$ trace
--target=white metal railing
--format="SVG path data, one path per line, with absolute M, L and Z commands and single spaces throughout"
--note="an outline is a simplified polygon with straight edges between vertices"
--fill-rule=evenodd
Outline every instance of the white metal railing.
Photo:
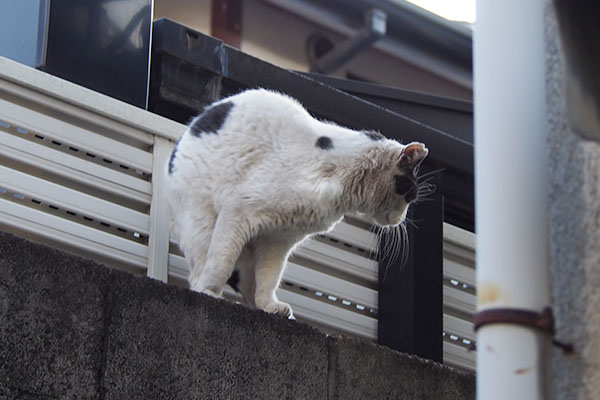
M 443 290 L 444 312 L 443 324 L 444 334 L 444 362 L 453 365 L 472 370 L 475 370 L 475 353 L 472 349 L 475 344 L 475 335 L 472 322 L 474 317 L 476 300 L 475 273 L 475 234 L 445 223 L 444 228 L 444 285 Z
M 159 173 L 169 158 L 173 143 L 185 129 L 182 125 L 84 88 L 0 57 L 0 228 L 114 266 L 145 274 L 156 279 L 177 282 L 187 277 L 188 267 L 176 245 L 169 242 L 168 222 L 164 211 L 163 174 Z M 310 239 L 298 247 L 289 261 L 278 296 L 292 305 L 298 318 L 332 331 L 349 333 L 374 340 L 377 336 L 377 238 L 358 217 L 348 217 L 329 234 Z M 474 235 L 445 224 L 444 275 L 444 356 L 447 363 L 467 368 L 474 367 L 474 355 L 466 349 L 474 339 L 470 321 L 474 312 Z M 229 289 L 225 294 L 234 299 L 240 298 Z

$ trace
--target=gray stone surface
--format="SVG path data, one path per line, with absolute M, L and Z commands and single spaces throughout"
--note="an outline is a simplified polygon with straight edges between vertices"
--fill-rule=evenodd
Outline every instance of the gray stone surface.
M 111 317 L 104 387 L 109 398 L 148 399 L 158 395 L 162 399 L 325 399 L 327 391 L 327 349 L 325 337 L 322 333 L 306 325 L 270 315 L 222 300 L 214 300 L 187 290 L 135 278 L 116 282 Z
M 417 357 L 399 353 L 374 343 L 358 339 L 341 336 L 337 336 L 329 340 L 330 350 L 330 400 L 389 399 L 405 400 L 428 399 L 475 399 L 475 379 L 473 374 L 461 373 L 449 367 L 430 361 L 423 360 Z
M 185 289 L 115 270 L 0 232 L 0 399 L 354 399 L 468 399 L 473 397 L 474 379 L 453 369 L 398 353 L 366 341 L 341 337 L 330 337 L 310 326 L 195 293 Z
M 571 129 L 567 120 L 564 90 L 564 60 L 552 3 L 548 0 L 546 18 L 546 61 L 547 117 L 549 154 L 549 242 L 552 276 L 553 306 L 556 323 L 556 338 L 561 341 L 575 344 L 575 355 L 567 355 L 557 348 L 553 348 L 553 362 L 552 391 L 555 399 L 600 399 L 600 370 L 597 365 L 600 358 L 600 314 L 598 310 L 600 303 L 600 145 L 596 142 L 585 140 Z
M 0 233 L 0 385 L 6 393 L 22 393 L 17 398 L 28 396 L 68 399 L 89 399 L 98 397 L 99 371 L 101 360 L 104 323 L 104 299 L 109 271 L 104 268 L 93 268 L 91 262 L 66 256 L 60 252 L 32 244 L 9 235 Z

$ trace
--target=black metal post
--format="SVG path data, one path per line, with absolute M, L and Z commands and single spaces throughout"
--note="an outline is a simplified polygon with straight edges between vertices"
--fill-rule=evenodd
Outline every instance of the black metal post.
M 443 196 L 439 193 L 434 193 L 431 197 L 416 205 L 411 206 L 408 217 L 413 223 L 408 223 L 409 244 L 409 256 L 406 265 L 402 266 L 400 260 L 381 259 L 379 271 L 378 342 L 396 350 L 440 362 L 443 357 L 442 339 L 443 297 L 442 289 L 443 271 Z M 380 246 L 380 251 L 391 238 L 383 236 Z

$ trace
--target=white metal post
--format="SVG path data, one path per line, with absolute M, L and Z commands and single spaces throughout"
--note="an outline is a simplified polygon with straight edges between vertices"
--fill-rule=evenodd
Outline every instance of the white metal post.
M 477 4 L 477 17 L 474 38 L 475 157 L 478 311 L 494 308 L 514 308 L 540 312 L 550 304 L 547 253 L 546 188 L 545 74 L 543 0 L 511 0 L 499 1 L 479 0 Z M 547 399 L 547 362 L 549 339 L 547 335 L 535 330 L 511 324 L 491 324 L 480 327 L 477 337 L 477 399 Z
M 153 151 L 152 195 L 150 214 L 150 231 L 148 247 L 148 265 L 147 276 L 166 282 L 168 278 L 169 231 L 169 223 L 164 195 L 164 177 L 163 170 L 172 150 L 173 146 L 169 140 L 156 136 Z

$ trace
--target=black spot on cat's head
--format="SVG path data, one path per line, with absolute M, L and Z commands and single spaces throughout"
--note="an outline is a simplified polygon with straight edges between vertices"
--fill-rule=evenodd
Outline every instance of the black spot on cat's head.
M 178 141 L 172 151 L 171 154 L 169 161 L 168 168 L 168 172 L 170 176 L 173 173 L 174 169 L 174 161 L 176 157 L 179 141 Z
M 404 175 L 395 175 L 395 190 L 397 194 L 404 196 L 406 202 L 410 202 L 416 199 L 417 195 L 417 186 L 415 181 L 411 177 Z
M 363 131 L 362 133 L 370 139 L 374 141 L 378 141 L 386 139 L 386 137 L 380 133 L 376 131 Z
M 317 139 L 315 146 L 323 150 L 329 150 L 333 148 L 333 144 L 332 139 L 326 136 L 322 136 Z
M 233 106 L 232 102 L 229 101 L 212 106 L 204 111 L 204 112 L 194 119 L 190 126 L 190 132 L 196 136 L 199 136 L 203 133 L 217 133 L 222 127 Z

